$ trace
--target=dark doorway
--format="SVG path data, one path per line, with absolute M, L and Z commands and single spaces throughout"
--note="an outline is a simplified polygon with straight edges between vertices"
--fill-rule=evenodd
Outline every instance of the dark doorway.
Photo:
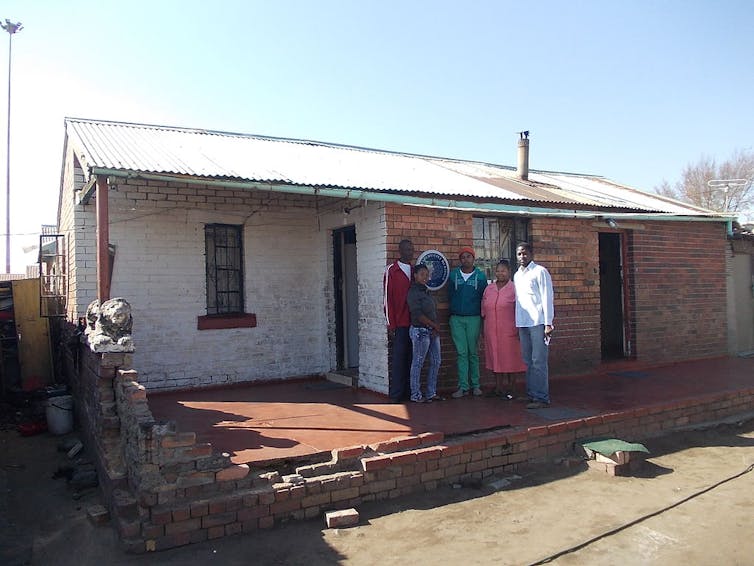
M 336 333 L 337 369 L 342 370 L 358 368 L 359 364 L 358 309 L 358 294 L 356 233 L 354 225 L 333 231 L 334 284 Z
M 603 359 L 624 358 L 626 354 L 624 324 L 623 259 L 622 246 L 622 236 L 618 233 L 599 233 L 600 294 L 601 336 L 601 351 Z

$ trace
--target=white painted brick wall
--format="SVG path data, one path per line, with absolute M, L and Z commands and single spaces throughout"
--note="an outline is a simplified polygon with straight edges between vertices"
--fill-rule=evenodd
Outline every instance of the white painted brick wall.
M 281 378 L 328 371 L 327 316 L 321 282 L 325 275 L 325 233 L 317 231 L 316 218 L 306 202 L 292 200 L 285 206 L 269 204 L 271 200 L 284 202 L 265 193 L 254 198 L 246 192 L 241 206 L 233 195 L 229 204 L 223 198 L 233 191 L 203 190 L 202 198 L 210 200 L 201 208 L 187 207 L 176 187 L 159 188 L 168 200 L 162 200 L 152 193 L 130 184 L 111 193 L 111 242 L 117 245 L 111 295 L 124 297 L 132 304 L 134 320 L 135 362 L 146 385 L 151 388 L 168 388 Z M 208 223 L 244 224 L 245 288 L 247 311 L 257 314 L 258 328 L 197 331 L 197 317 L 206 314 L 204 227 Z M 189 187 L 186 192 L 193 193 L 197 190 Z
M 339 210 L 332 214 L 321 216 L 321 225 L 327 227 L 329 232 L 328 239 L 332 242 L 332 231 L 347 225 L 354 225 L 356 233 L 358 290 L 359 294 L 359 383 L 362 387 L 385 394 L 388 392 L 388 363 L 387 334 L 382 306 L 382 277 L 386 264 L 386 227 L 384 205 L 377 203 L 368 203 L 360 208 L 354 209 L 346 218 Z M 326 292 L 328 313 L 334 313 L 334 301 L 332 243 L 328 248 L 328 271 Z M 335 343 L 335 324 L 334 317 L 330 316 L 328 335 L 330 342 Z M 333 347 L 331 354 L 331 368 L 336 366 L 336 353 Z
M 359 382 L 364 388 L 388 394 L 388 361 L 387 334 L 383 306 L 383 289 L 382 278 L 387 261 L 386 257 L 386 229 L 384 205 L 373 204 L 365 208 L 363 221 L 357 224 L 357 254 L 359 281 L 360 364 Z
M 143 383 L 151 389 L 180 388 L 238 382 L 275 379 L 321 373 L 335 367 L 332 253 L 332 229 L 343 227 L 343 216 L 333 200 L 321 199 L 317 208 L 313 197 L 256 191 L 221 189 L 177 183 L 168 186 L 125 178 L 110 190 L 110 242 L 117 247 L 111 295 L 124 297 L 132 305 L 134 321 L 134 364 Z M 360 301 L 360 385 L 387 393 L 387 347 L 382 305 L 382 273 L 386 264 L 384 211 L 381 205 L 371 203 L 348 216 L 356 225 Z M 257 314 L 257 328 L 197 331 L 197 317 L 206 314 L 204 225 L 208 223 L 244 224 L 245 288 L 247 311 Z M 96 264 L 94 199 L 87 205 L 74 205 L 71 187 L 64 196 L 60 214 L 71 232 L 71 287 L 77 310 L 72 316 L 83 315 L 86 307 L 96 296 Z M 335 213 L 318 214 L 318 209 L 337 208 Z
M 69 320 L 75 321 L 79 316 L 83 316 L 89 303 L 96 294 L 96 269 L 92 271 L 90 254 L 96 249 L 95 234 L 96 224 L 93 206 L 75 205 L 75 189 L 80 189 L 85 182 L 82 168 L 74 165 L 73 151 L 71 145 L 67 144 L 58 215 L 58 231 L 65 236 L 68 259 L 68 272 L 69 282 L 68 289 L 67 312 Z

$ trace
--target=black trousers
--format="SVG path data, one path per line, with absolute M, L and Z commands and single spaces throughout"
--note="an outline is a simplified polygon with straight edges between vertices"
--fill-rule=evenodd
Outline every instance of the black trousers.
M 409 398 L 409 387 L 410 369 L 412 357 L 412 345 L 409 334 L 409 327 L 399 327 L 395 329 L 392 347 L 392 374 L 389 385 L 389 396 L 392 401 L 402 401 Z

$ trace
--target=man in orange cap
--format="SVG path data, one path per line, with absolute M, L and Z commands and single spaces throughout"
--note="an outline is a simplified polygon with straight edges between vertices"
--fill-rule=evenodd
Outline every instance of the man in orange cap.
M 450 272 L 448 282 L 448 290 L 450 309 L 450 334 L 457 351 L 458 389 L 452 396 L 457 399 L 471 393 L 476 396 L 481 396 L 478 346 L 481 324 L 481 302 L 483 293 L 487 285 L 487 279 L 484 273 L 474 266 L 475 253 L 473 248 L 466 246 L 459 250 L 460 266 Z

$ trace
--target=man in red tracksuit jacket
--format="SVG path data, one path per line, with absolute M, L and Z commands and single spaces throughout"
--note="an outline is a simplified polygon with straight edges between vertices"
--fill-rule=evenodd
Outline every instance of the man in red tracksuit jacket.
M 387 266 L 383 277 L 384 295 L 383 304 L 389 336 L 392 337 L 392 374 L 389 386 L 389 396 L 392 401 L 397 403 L 407 400 L 409 396 L 409 379 L 412 354 L 412 347 L 409 335 L 410 315 L 406 298 L 412 281 L 412 268 L 411 263 L 414 256 L 414 247 L 410 240 L 404 239 L 398 245 L 400 259 Z

